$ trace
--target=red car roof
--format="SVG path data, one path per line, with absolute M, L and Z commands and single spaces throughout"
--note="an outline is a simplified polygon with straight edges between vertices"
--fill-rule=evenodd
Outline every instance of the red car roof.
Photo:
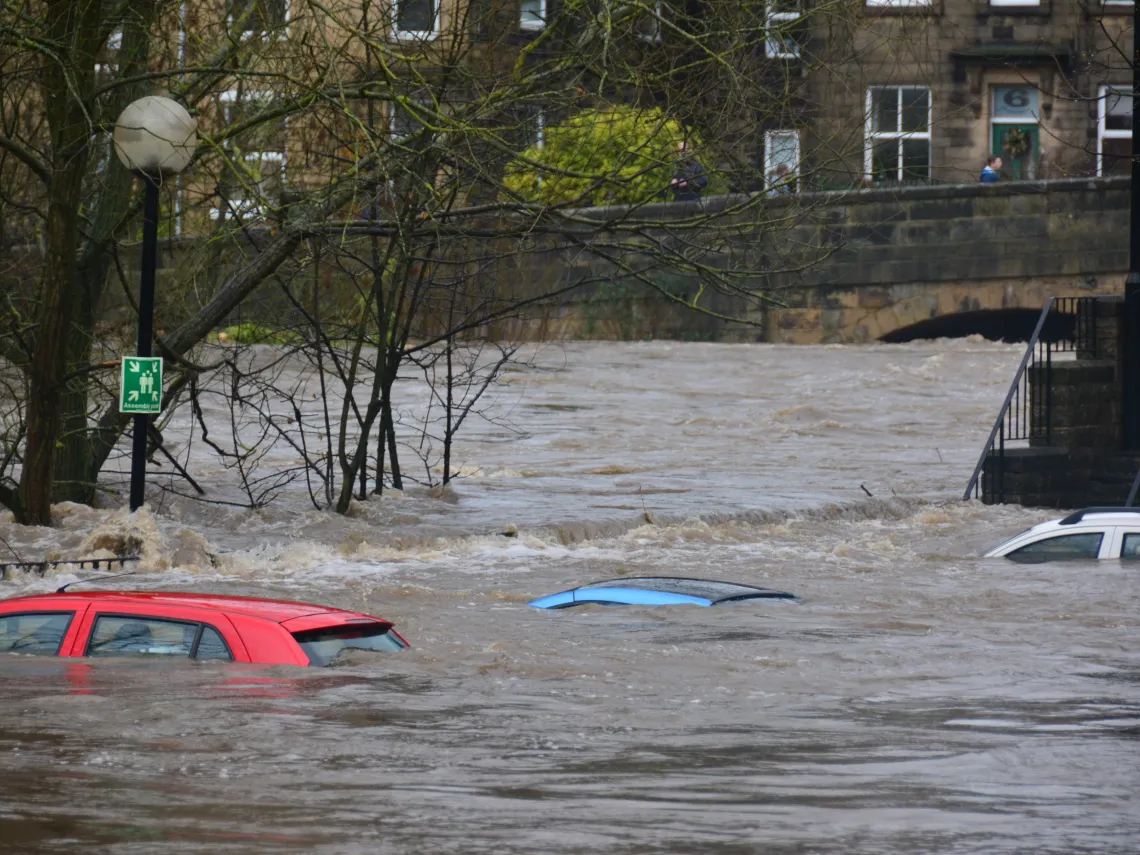
M 120 602 L 137 604 L 152 603 L 159 605 L 197 607 L 225 612 L 238 613 L 274 621 L 279 623 L 310 615 L 325 615 L 342 620 L 347 617 L 365 617 L 373 621 L 377 618 L 355 612 L 324 606 L 288 601 L 248 597 L 174 592 L 107 591 L 71 592 L 29 595 L 0 601 L 0 605 L 17 601 L 56 600 L 70 599 L 83 602 Z

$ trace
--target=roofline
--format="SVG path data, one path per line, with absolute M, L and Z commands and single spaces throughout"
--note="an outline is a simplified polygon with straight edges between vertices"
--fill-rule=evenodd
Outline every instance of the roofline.
M 295 601 L 234 595 L 214 595 L 189 592 L 153 591 L 114 591 L 99 590 L 86 592 L 78 591 L 51 592 L 21 595 L 0 600 L 0 604 L 21 600 L 74 599 L 93 599 L 130 603 L 138 597 L 170 598 L 174 600 L 199 598 L 205 600 L 216 598 L 231 601 L 231 606 L 201 602 L 193 603 L 194 607 L 224 613 L 228 611 L 279 624 L 301 617 L 318 614 L 339 615 L 358 615 L 372 617 L 359 612 Z M 313 611 L 278 618 L 240 608 L 242 601 L 308 607 Z

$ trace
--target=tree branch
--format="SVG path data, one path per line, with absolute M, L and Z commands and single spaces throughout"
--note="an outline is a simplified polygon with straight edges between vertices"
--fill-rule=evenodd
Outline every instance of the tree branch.
M 29 151 L 7 136 L 0 136 L 0 148 L 10 152 L 15 157 L 29 168 L 40 180 L 46 186 L 50 184 L 51 178 L 51 172 L 47 165 L 38 159 Z

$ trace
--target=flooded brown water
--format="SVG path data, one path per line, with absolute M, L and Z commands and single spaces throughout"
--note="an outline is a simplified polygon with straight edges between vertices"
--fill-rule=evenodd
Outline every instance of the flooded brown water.
M 585 853 L 1137 853 L 1140 845 L 1140 571 L 1118 562 L 1022 565 L 977 556 L 1050 512 L 962 503 L 958 498 L 1020 355 L 1020 347 L 960 340 L 857 348 L 646 343 L 577 345 L 541 354 L 550 371 L 518 373 L 494 401 L 500 424 L 475 424 L 459 452 L 466 477 L 443 499 L 418 491 L 358 506 L 347 519 L 315 511 L 297 493 L 260 512 L 208 505 L 153 493 L 156 512 L 132 519 L 117 509 L 60 508 L 58 529 L 22 530 L 2 520 L 0 533 L 22 556 L 73 555 L 134 535 L 146 556 L 132 587 L 211 591 L 302 599 L 377 613 L 393 619 L 413 649 L 321 670 L 0 657 L 0 853 Z M 625 572 L 712 577 L 793 591 L 803 602 L 539 612 L 525 605 L 532 597 Z M 57 573 L 0 583 L 0 596 L 51 589 L 76 576 Z M 218 496 L 233 488 L 211 459 L 193 455 L 193 470 Z

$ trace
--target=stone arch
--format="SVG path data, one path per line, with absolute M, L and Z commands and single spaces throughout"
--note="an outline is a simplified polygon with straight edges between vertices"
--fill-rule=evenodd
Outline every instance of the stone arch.
M 914 287 L 898 286 L 890 290 L 899 294 L 899 299 L 883 306 L 856 322 L 850 336 L 851 341 L 881 340 L 909 327 L 916 326 L 937 318 L 966 313 L 997 313 L 1014 310 L 1039 312 L 1050 296 L 1059 295 L 1088 296 L 1119 293 L 1113 282 L 1099 283 L 1060 283 L 1035 280 L 1013 283 L 1007 280 L 990 283 L 952 284 L 924 288 L 916 295 Z

